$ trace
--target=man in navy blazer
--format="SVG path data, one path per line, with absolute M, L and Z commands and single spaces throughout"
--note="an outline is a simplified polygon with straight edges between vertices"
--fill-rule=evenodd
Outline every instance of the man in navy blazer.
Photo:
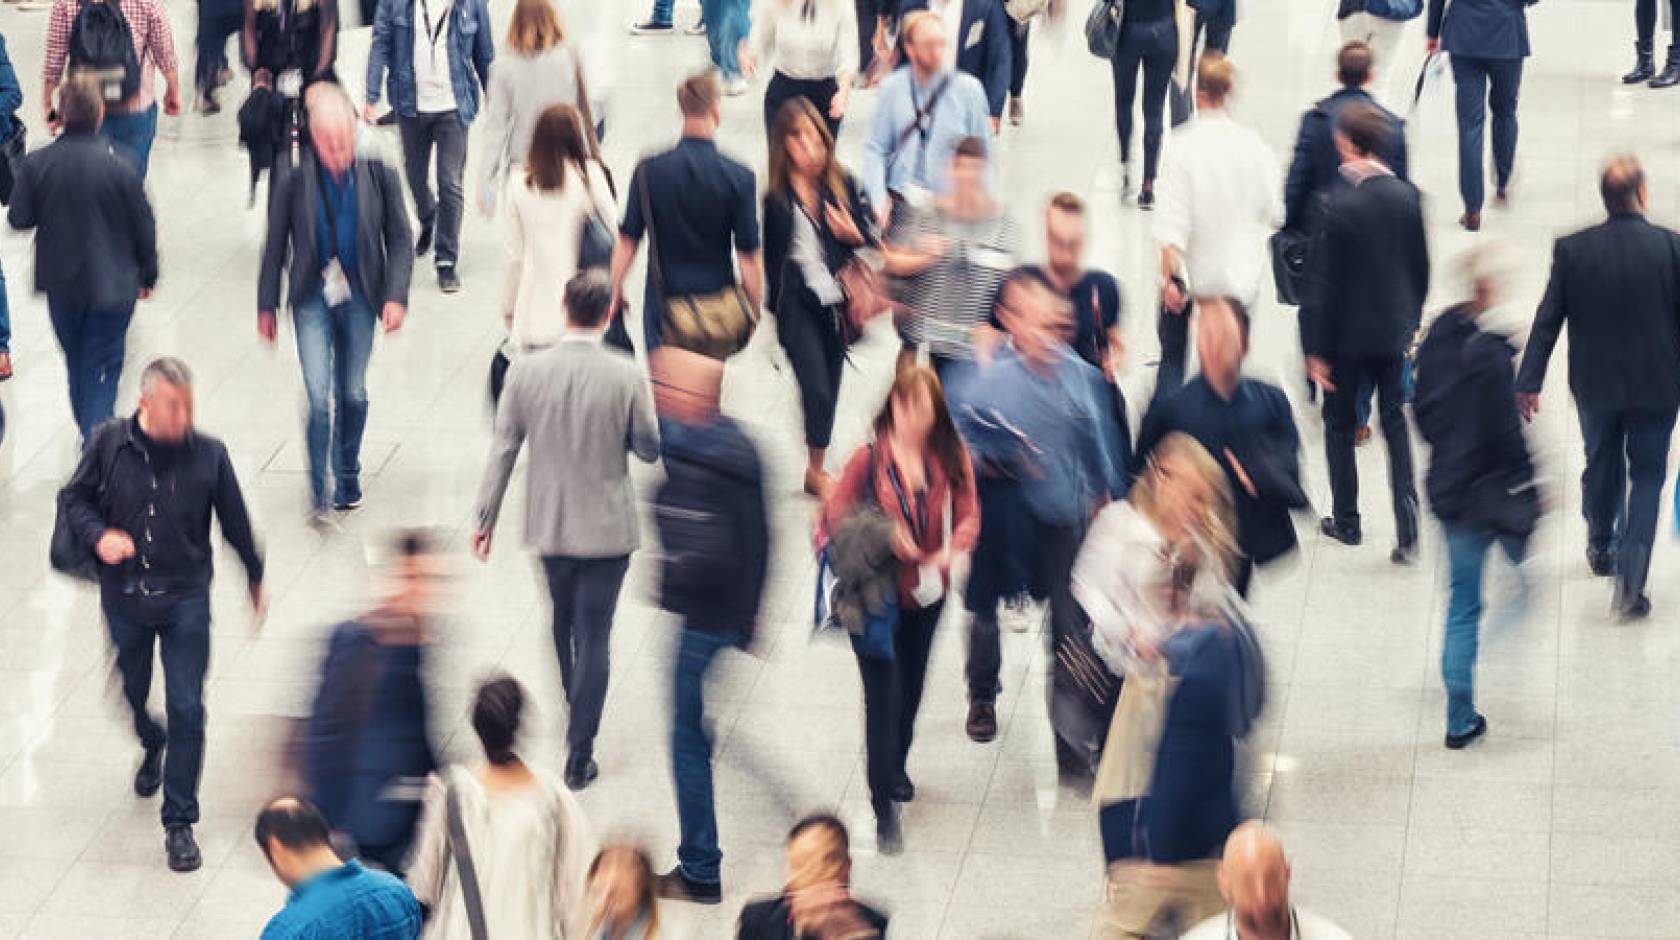
M 1503 204 L 1513 167 L 1518 135 L 1517 106 L 1523 60 L 1531 53 L 1525 13 L 1531 0 L 1453 0 L 1449 7 L 1445 0 L 1429 0 L 1427 27 L 1429 51 L 1443 50 L 1449 54 L 1456 88 L 1460 187 L 1465 209 L 1459 223 L 1470 232 L 1480 229 L 1484 190 L 1483 129 L 1487 110 L 1492 110 L 1492 146 L 1496 180 L 1496 200 Z
M 1012 60 L 1009 38 L 1010 22 L 1001 0 L 900 0 L 897 13 L 900 19 L 912 11 L 926 9 L 943 18 L 942 10 L 949 4 L 961 3 L 960 29 L 949 37 L 956 50 L 956 68 L 978 79 L 985 88 L 994 134 L 998 129 L 1009 91 Z
M 1373 76 L 1373 51 L 1365 41 L 1355 40 L 1343 45 L 1337 57 L 1337 77 L 1342 87 L 1317 103 L 1303 116 L 1285 183 L 1286 228 L 1309 232 L 1315 227 L 1317 214 L 1316 199 L 1341 178 L 1341 158 L 1334 141 L 1335 120 L 1342 109 L 1357 101 L 1372 106 L 1387 119 L 1390 127 L 1387 145 L 1379 156 L 1398 179 L 1407 180 L 1407 152 L 1403 120 L 1378 104 L 1367 90 Z

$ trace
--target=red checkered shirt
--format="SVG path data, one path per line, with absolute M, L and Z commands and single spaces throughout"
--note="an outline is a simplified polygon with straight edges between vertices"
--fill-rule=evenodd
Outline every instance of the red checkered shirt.
M 172 71 L 178 68 L 170 21 L 163 0 L 119 0 L 119 6 L 129 25 L 136 55 L 141 69 L 139 90 L 128 110 L 144 110 L 155 102 L 154 86 L 156 70 Z M 65 80 L 69 44 L 72 24 L 79 7 L 79 0 L 56 0 L 49 18 L 43 74 L 43 82 L 60 84 Z

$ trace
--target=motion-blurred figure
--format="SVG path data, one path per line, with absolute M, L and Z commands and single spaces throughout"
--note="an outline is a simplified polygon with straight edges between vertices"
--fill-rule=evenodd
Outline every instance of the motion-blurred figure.
M 312 940 L 319 937 L 354 937 L 369 940 L 413 940 L 421 935 L 422 909 L 408 888 L 389 873 L 366 869 L 355 858 L 344 862 L 334 850 L 327 822 L 312 804 L 292 797 L 281 797 L 265 805 L 257 818 L 253 834 L 276 877 L 291 891 L 285 907 L 268 921 L 261 935 L 262 940 Z
M 1219 890 L 1231 909 L 1206 920 L 1183 935 L 1184 940 L 1348 940 L 1352 935 L 1325 919 L 1292 904 L 1289 894 L 1291 870 L 1277 835 L 1255 820 L 1241 824 L 1228 838 L 1218 872 Z
M 787 879 L 781 896 L 752 902 L 743 907 L 738 923 L 737 940 L 878 940 L 887 934 L 888 916 L 854 899 L 850 893 L 851 860 L 847 828 L 838 818 L 821 813 L 801 820 L 790 830 L 785 847 Z
M 428 727 L 428 697 L 423 679 L 430 621 L 436 612 L 444 560 L 425 535 L 413 531 L 396 537 L 380 606 L 356 619 L 338 625 L 332 632 L 307 730 L 305 772 L 312 799 L 337 833 L 351 840 L 358 856 L 393 872 L 403 871 L 419 811 L 417 785 L 437 767 Z
M 648 853 L 637 845 L 616 843 L 603 847 L 591 863 L 588 873 L 588 888 L 594 912 L 586 934 L 587 940 L 655 940 L 660 934 L 656 879 Z

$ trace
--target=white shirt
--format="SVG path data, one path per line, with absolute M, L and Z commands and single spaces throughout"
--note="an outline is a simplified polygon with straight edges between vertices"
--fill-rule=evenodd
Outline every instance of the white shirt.
M 1256 132 L 1232 120 L 1221 108 L 1199 112 L 1182 130 L 1174 131 L 1162 156 L 1163 174 L 1159 184 L 1154 233 L 1159 245 L 1176 247 L 1182 254 L 1192 296 L 1231 296 L 1249 305 L 1255 300 L 1266 264 L 1265 241 L 1283 223 L 1284 215 L 1279 168 L 1274 154 Z
M 551 346 L 565 334 L 566 314 L 563 299 L 566 282 L 575 274 L 583 222 L 590 212 L 599 212 L 611 228 L 615 215 L 613 198 L 599 165 L 589 164 L 587 181 L 579 177 L 575 167 L 570 167 L 559 191 L 541 192 L 527 185 L 523 172 L 510 173 L 506 189 L 505 245 L 507 269 L 501 310 L 504 316 L 511 313 L 510 337 L 518 350 Z
M 412 11 L 414 41 L 413 60 L 418 112 L 423 114 L 445 112 L 457 109 L 450 73 L 450 56 L 452 0 L 416 0 Z
M 854 0 L 761 0 L 753 18 L 750 46 L 752 54 L 762 65 L 774 59 L 776 71 L 794 79 L 819 80 L 858 72 L 858 26 Z M 807 3 L 811 8 L 809 17 L 805 16 Z
M 966 40 L 961 31 L 964 0 L 929 0 L 929 10 L 941 19 L 945 28 L 946 40 L 943 69 L 947 71 L 956 71 L 959 51 L 963 48 Z
M 1351 940 L 1351 934 L 1331 922 L 1304 909 L 1298 907 L 1293 909 L 1294 925 L 1290 940 Z M 1206 920 L 1182 935 L 1181 940 L 1231 940 L 1238 937 L 1233 920 L 1227 911 Z

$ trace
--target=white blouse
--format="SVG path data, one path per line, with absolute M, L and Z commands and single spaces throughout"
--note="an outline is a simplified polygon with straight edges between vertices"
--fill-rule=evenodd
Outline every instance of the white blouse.
M 752 55 L 762 64 L 774 59 L 776 71 L 794 79 L 818 80 L 856 74 L 859 64 L 858 27 L 854 0 L 760 0 L 754 12 L 749 46 Z
M 506 184 L 505 246 L 507 269 L 501 313 L 511 317 L 510 337 L 516 350 L 552 346 L 565 330 L 564 287 L 576 272 L 583 223 L 588 215 L 597 212 L 613 232 L 612 221 L 616 216 L 613 197 L 601 167 L 591 161 L 586 168 L 587 182 L 579 175 L 575 166 L 569 167 L 562 187 L 554 192 L 542 192 L 527 184 L 523 172 L 513 172 Z

